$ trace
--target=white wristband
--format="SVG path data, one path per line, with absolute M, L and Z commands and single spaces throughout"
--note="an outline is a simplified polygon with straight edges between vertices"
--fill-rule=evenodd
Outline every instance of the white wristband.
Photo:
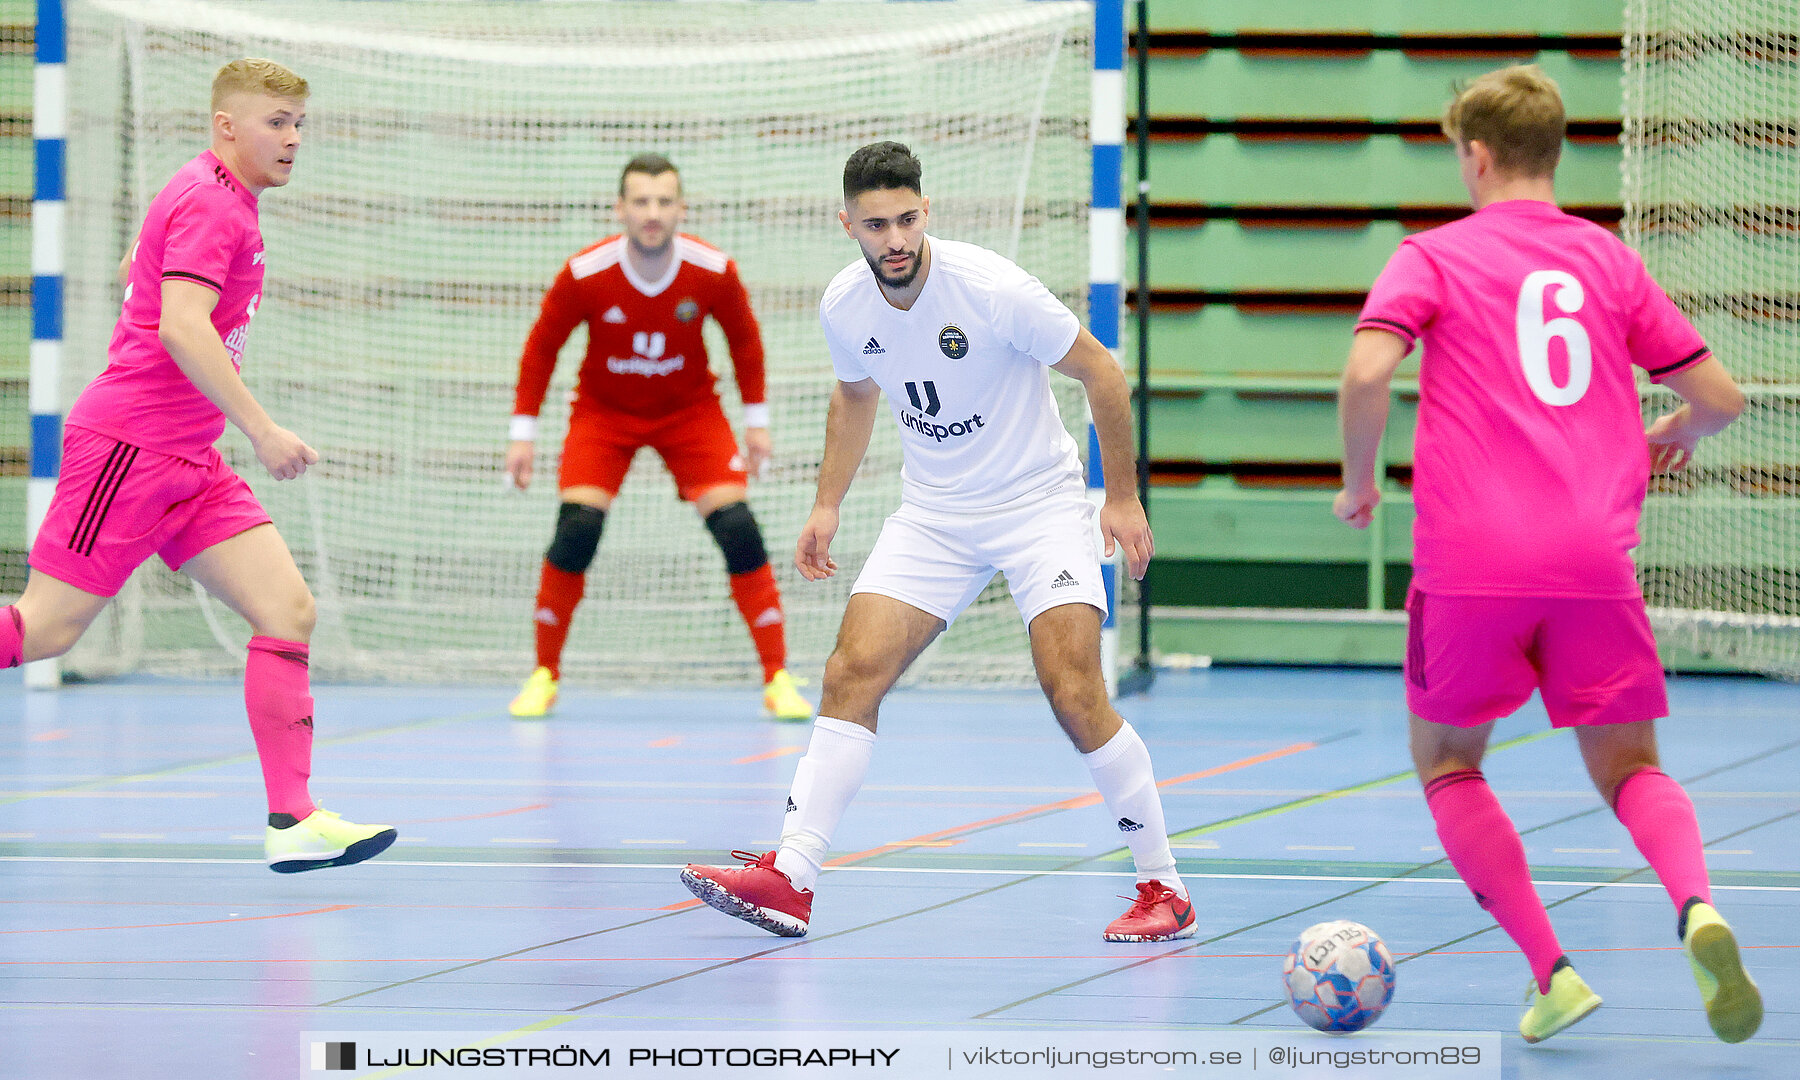
M 538 417 L 529 415 L 513 415 L 510 421 L 510 440 L 515 441 L 534 441 L 537 433 Z
M 744 404 L 742 408 L 742 417 L 745 427 L 767 429 L 770 425 L 770 406 L 766 403 Z

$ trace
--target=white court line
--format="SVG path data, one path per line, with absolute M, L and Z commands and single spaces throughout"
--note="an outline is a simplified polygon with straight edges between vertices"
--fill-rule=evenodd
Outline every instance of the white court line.
M 370 866 L 399 866 L 421 868 L 443 868 L 655 870 L 683 870 L 687 864 L 453 861 L 400 860 L 382 859 Z M 948 868 L 847 866 L 826 868 L 834 872 L 883 874 L 958 875 L 1135 878 L 1133 871 Z M 1467 888 L 1459 878 L 1208 873 L 1183 873 L 1184 880 L 1305 881 L 1356 883 L 1434 884 Z M 0 856 L 0 862 L 80 863 L 85 864 L 266 865 L 258 859 L 47 856 Z M 1624 882 L 1533 879 L 1536 887 L 1663 889 L 1659 882 Z M 1800 893 L 1800 886 L 1750 885 L 1712 884 L 1714 891 Z

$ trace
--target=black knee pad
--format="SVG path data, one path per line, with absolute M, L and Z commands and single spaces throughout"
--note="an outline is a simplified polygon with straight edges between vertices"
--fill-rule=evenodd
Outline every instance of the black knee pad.
M 561 505 L 554 537 L 546 553 L 546 560 L 554 566 L 569 573 L 584 573 L 593 561 L 601 535 L 606 511 L 582 504 L 565 502 Z
M 739 501 L 719 508 L 705 518 L 705 523 L 724 555 L 728 573 L 735 575 L 757 570 L 768 563 L 767 553 L 754 515 L 746 503 Z

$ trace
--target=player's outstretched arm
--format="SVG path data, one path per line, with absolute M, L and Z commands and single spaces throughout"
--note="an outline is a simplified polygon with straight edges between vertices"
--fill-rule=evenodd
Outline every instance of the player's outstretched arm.
M 1357 529 L 1367 528 L 1380 501 L 1379 481 L 1375 474 L 1375 464 L 1389 412 L 1392 377 L 1411 348 L 1410 342 L 1385 330 L 1361 329 L 1354 336 L 1338 395 L 1340 430 L 1344 448 L 1343 487 L 1334 499 L 1333 513 L 1342 521 Z
M 1709 357 L 1700 363 L 1668 377 L 1663 383 L 1684 400 L 1681 407 L 1658 418 L 1645 434 L 1650 447 L 1652 472 L 1672 472 L 1683 468 L 1691 458 L 1700 439 L 1718 433 L 1736 419 L 1745 408 L 1745 399 L 1739 387 L 1716 357 Z
M 796 547 L 795 564 L 806 581 L 816 581 L 833 576 L 837 566 L 829 555 L 829 546 L 839 526 L 839 509 L 868 448 L 879 403 L 879 388 L 872 378 L 852 383 L 837 382 L 828 409 L 825 445 L 820 468 L 815 505 L 801 531 Z
M 244 385 L 210 317 L 220 295 L 199 283 L 170 278 L 162 282 L 159 339 L 186 377 L 248 437 L 258 458 L 274 479 L 281 480 L 296 478 L 319 459 L 317 453 L 293 433 L 275 424 Z
M 1129 383 L 1114 356 L 1083 327 L 1066 355 L 1054 365 L 1053 369 L 1082 383 L 1087 397 L 1099 446 L 1106 493 L 1099 519 L 1107 557 L 1112 557 L 1117 546 L 1123 548 L 1131 577 L 1142 580 L 1154 549 L 1152 534 L 1138 494 Z

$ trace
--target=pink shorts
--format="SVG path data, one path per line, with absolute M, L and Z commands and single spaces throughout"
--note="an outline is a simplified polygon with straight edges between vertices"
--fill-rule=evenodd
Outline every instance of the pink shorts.
M 1668 716 L 1665 679 L 1642 599 L 1530 598 L 1425 594 L 1414 589 L 1407 595 L 1408 637 L 1404 668 L 1409 709 L 1424 720 L 1459 727 L 1477 726 L 1513 713 L 1538 689 L 1553 727 L 1634 722 Z
M 139 565 L 155 554 L 174 570 L 207 548 L 271 520 L 243 480 L 211 448 L 205 465 L 139 448 L 82 428 L 65 428 L 62 465 L 54 496 L 29 558 L 31 568 L 92 594 L 113 597 Z

